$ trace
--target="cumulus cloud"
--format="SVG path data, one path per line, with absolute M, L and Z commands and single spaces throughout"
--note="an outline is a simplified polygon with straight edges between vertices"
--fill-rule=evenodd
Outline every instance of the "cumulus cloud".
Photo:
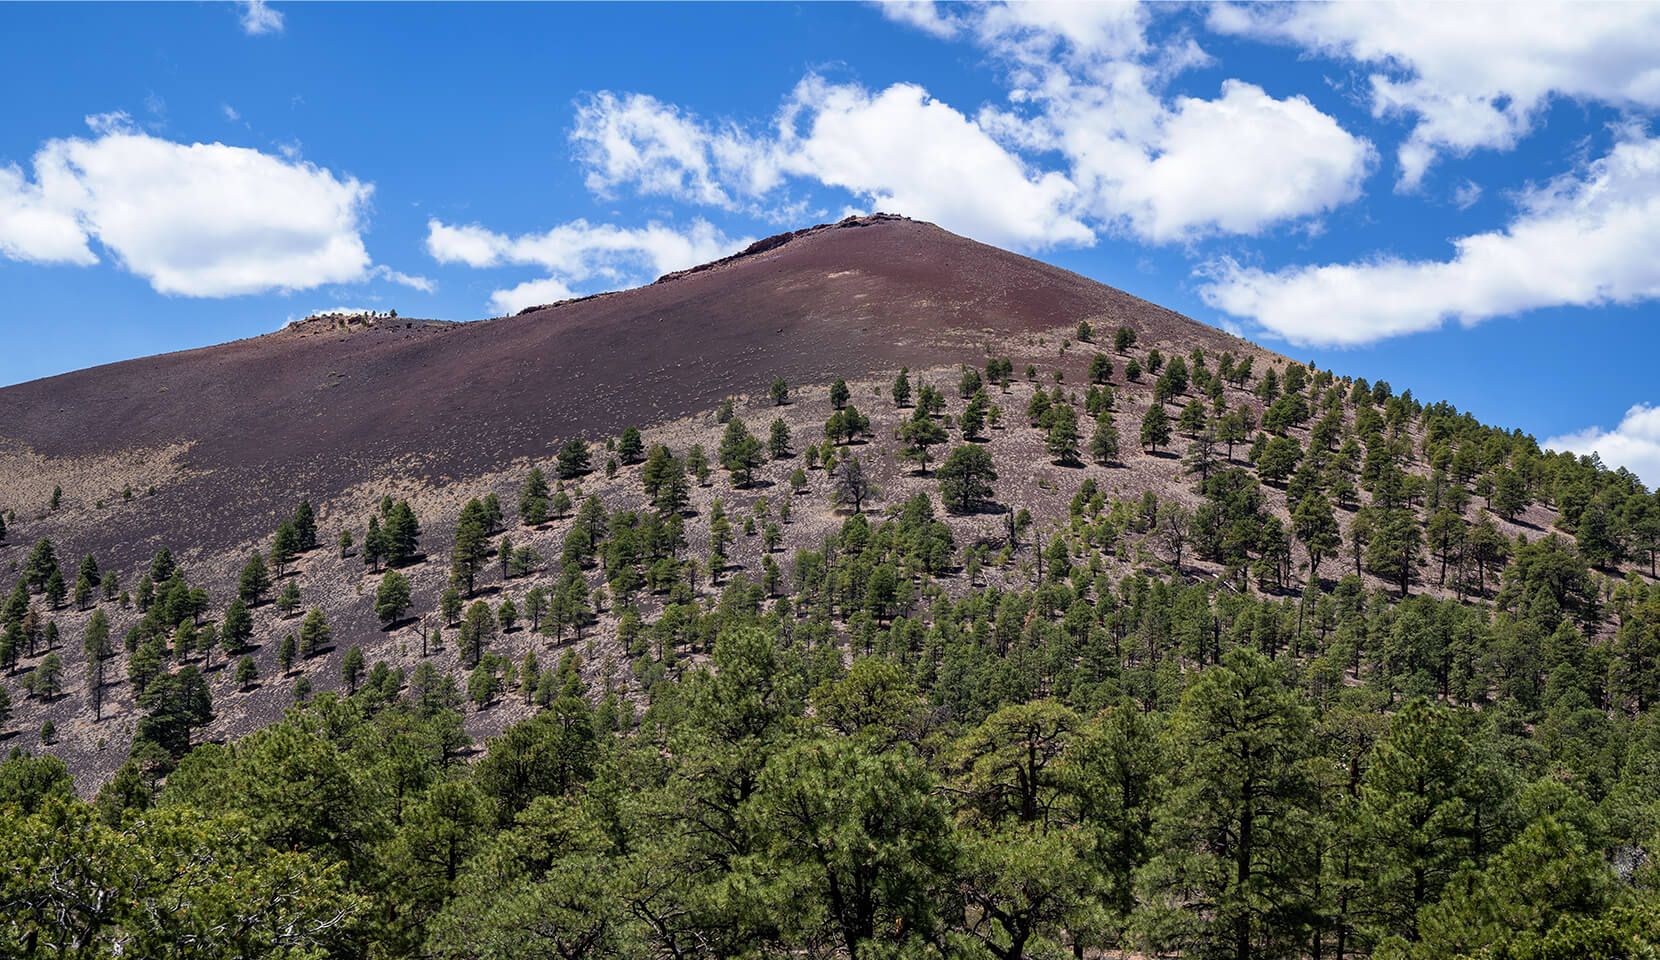
M 492 293 L 490 304 L 497 315 L 506 316 L 529 307 L 554 303 L 578 296 L 567 284 L 558 279 L 550 277 L 523 282 L 511 288 L 497 290 Z
M 879 5 L 884 16 L 893 21 L 902 23 L 943 39 L 955 37 L 960 32 L 961 22 L 944 14 L 932 0 L 886 0 Z
M 426 277 L 406 274 L 384 265 L 378 265 L 370 270 L 369 274 L 371 278 L 395 283 L 425 293 L 434 293 L 437 288 L 435 283 Z
M 1519 213 L 1505 229 L 1458 238 L 1449 260 L 1409 260 L 1385 256 L 1357 263 L 1295 267 L 1272 273 L 1226 261 L 1210 265 L 1210 280 L 1199 291 L 1208 304 L 1233 315 L 1250 318 L 1267 331 L 1298 345 L 1351 346 L 1439 327 L 1450 318 L 1470 326 L 1487 319 L 1547 307 L 1625 304 L 1660 298 L 1660 262 L 1652 253 L 1660 247 L 1660 138 L 1625 139 L 1577 176 L 1565 176 L 1523 196 Z
M 1093 241 L 1092 233 L 1070 210 L 1075 191 L 1063 173 L 1035 173 L 1016 155 L 997 143 L 977 122 L 911 84 L 899 83 L 875 94 L 856 84 L 834 84 L 809 75 L 784 100 L 770 130 L 748 131 L 731 124 L 716 125 L 645 95 L 598 94 L 579 106 L 572 138 L 578 160 L 587 168 L 587 186 L 604 196 L 624 184 L 641 193 L 737 210 L 776 202 L 791 177 L 848 191 L 866 205 L 920 217 L 987 240 L 1029 248 Z
M 1452 196 L 1454 204 L 1461 210 L 1467 209 L 1478 202 L 1484 191 L 1481 185 L 1467 178 L 1463 183 L 1455 187 Z
M 98 259 L 89 247 L 87 234 L 78 223 L 72 206 L 59 201 L 60 190 L 54 190 L 51 199 L 41 184 L 28 182 L 20 168 L 12 165 L 0 168 L 0 254 L 12 259 L 36 263 L 68 263 L 85 266 L 97 263 Z
M 1093 197 L 1093 212 L 1103 220 L 1124 222 L 1133 234 L 1156 244 L 1186 240 L 1205 234 L 1253 235 L 1278 224 L 1324 213 L 1356 199 L 1375 155 L 1370 143 L 1347 132 L 1303 97 L 1276 99 L 1254 84 L 1229 79 L 1217 99 L 1178 98 L 1170 108 L 1153 107 L 1145 135 L 1135 138 L 1093 119 L 1120 108 L 1123 98 L 1111 95 L 1094 102 L 1055 104 L 1050 119 L 1056 140 L 1072 159 L 1074 180 Z
M 1660 63 L 1653 54 L 1660 46 L 1660 9 L 1651 4 L 1597 3 L 1494 4 L 1333 3 L 1217 7 L 1209 14 L 1212 30 L 1292 43 L 1308 51 L 1371 65 L 1370 100 L 1375 115 L 1410 114 L 1416 123 L 1398 152 L 1400 189 L 1414 189 L 1442 153 L 1463 154 L 1479 148 L 1508 149 L 1532 129 L 1552 95 L 1646 110 L 1660 107 Z
M 573 286 L 597 281 L 613 287 L 632 282 L 646 282 L 660 275 L 716 259 L 754 242 L 749 238 L 731 239 L 705 220 L 695 220 L 686 231 L 654 222 L 643 228 L 626 228 L 608 224 L 591 224 L 581 219 L 538 233 L 509 236 L 476 224 L 451 225 L 434 218 L 428 221 L 427 252 L 440 263 L 458 263 L 477 268 L 534 264 L 553 275 L 493 293 L 491 303 L 500 313 L 510 313 L 524 307 L 574 297 Z
M 1300 96 L 1278 100 L 1253 84 L 1227 80 L 1216 99 L 1166 98 L 1160 92 L 1169 77 L 1210 59 L 1185 36 L 1159 46 L 1148 42 L 1148 9 L 1132 4 L 986 4 L 945 9 L 928 3 L 891 3 L 881 8 L 888 17 L 943 38 L 965 39 L 987 50 L 1007 69 L 1008 103 L 967 113 L 908 82 L 877 90 L 807 75 L 785 98 L 765 124 L 711 123 L 647 95 L 601 92 L 579 106 L 572 142 L 591 189 L 605 197 L 620 188 L 751 213 L 784 203 L 792 213 L 804 205 L 788 203 L 788 189 L 836 188 L 852 195 L 859 205 L 913 215 L 989 242 L 1025 249 L 1092 244 L 1099 229 L 1117 229 L 1153 243 L 1183 242 L 1206 234 L 1254 235 L 1277 225 L 1322 214 L 1354 199 L 1374 162 L 1374 149 Z
M 774 162 L 780 172 L 846 190 L 875 208 L 906 213 L 991 242 L 1029 248 L 1093 243 L 1093 233 L 1073 212 L 1077 190 L 1063 173 L 1030 171 L 1020 158 L 999 144 L 973 120 L 912 84 L 896 84 L 875 95 L 855 85 L 837 85 L 811 76 L 797 86 L 783 114 Z
M 619 96 L 605 90 L 579 106 L 571 139 L 579 162 L 587 168 L 586 186 L 602 197 L 623 184 L 633 184 L 640 193 L 668 196 L 684 201 L 724 207 L 732 206 L 732 199 L 719 182 L 722 174 L 717 165 L 722 154 L 720 134 L 706 128 L 698 119 L 648 95 L 634 94 Z
M 241 25 L 247 35 L 260 35 L 274 33 L 282 33 L 284 29 L 284 15 L 270 6 L 263 0 L 243 0 L 242 6 Z
M 27 262 L 90 265 L 100 260 L 92 245 L 94 240 L 123 267 L 148 281 L 159 293 L 198 297 L 219 297 L 275 290 L 288 291 L 367 279 L 373 269 L 360 232 L 374 187 L 305 162 L 289 162 L 249 149 L 216 144 L 181 144 L 134 131 L 120 114 L 88 117 L 95 137 L 50 140 L 34 155 L 32 180 L 19 167 L 0 167 L 0 255 Z M 430 289 L 429 281 L 388 271 L 380 276 L 419 289 Z
M 1542 444 L 1548 449 L 1571 452 L 1582 455 L 1597 454 L 1609 468 L 1625 467 L 1640 478 L 1651 488 L 1660 488 L 1660 406 L 1639 403 L 1629 408 L 1618 426 L 1610 430 L 1595 426 L 1571 433 L 1549 438 Z

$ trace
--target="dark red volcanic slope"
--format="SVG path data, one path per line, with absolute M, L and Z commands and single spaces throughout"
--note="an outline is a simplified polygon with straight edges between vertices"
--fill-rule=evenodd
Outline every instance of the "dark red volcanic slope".
M 388 323 L 356 332 L 291 330 L 233 343 L 118 363 L 0 389 L 0 439 L 20 442 L 47 458 L 71 458 L 192 441 L 186 478 L 164 489 L 168 509 L 143 511 L 108 549 L 140 557 L 167 539 L 212 548 L 263 533 L 301 494 L 320 498 L 374 477 L 394 459 L 415 475 L 464 478 L 579 435 L 595 437 L 708 409 L 726 395 L 764 390 L 777 374 L 800 385 L 912 364 L 982 359 L 993 337 L 1053 330 L 1086 319 L 1107 330 L 1132 319 L 1145 339 L 1240 350 L 1245 342 L 1082 276 L 957 236 L 930 224 L 876 214 L 770 238 L 727 260 L 671 275 L 645 287 L 529 310 L 514 316 L 458 325 Z

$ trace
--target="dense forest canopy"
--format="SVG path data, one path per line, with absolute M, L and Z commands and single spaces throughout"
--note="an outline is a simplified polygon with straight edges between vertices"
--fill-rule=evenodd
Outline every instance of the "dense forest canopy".
M 13 741 L 0 781 L 0 955 L 26 957 L 1024 957 L 1089 956 L 1483 958 L 1641 957 L 1660 950 L 1659 499 L 1635 478 L 1372 382 L 1255 355 L 1186 350 L 1084 323 L 1022 357 L 798 390 L 779 377 L 724 405 L 692 434 L 631 428 L 612 438 L 570 438 L 511 482 L 446 512 L 388 492 L 364 520 L 325 530 L 306 499 L 227 575 L 200 577 L 165 546 L 140 570 L 114 570 L 27 536 L 29 504 L 5 514 L 12 587 L 0 609 L 0 727 Z M 118 772 L 78 797 L 51 719 L 73 699 L 86 730 L 131 730 Z M 241 737 L 203 737 L 228 704 L 280 694 L 287 715 Z M 496 715 L 500 734 L 475 739 L 468 723 Z M 322 604 L 324 575 L 353 586 Z

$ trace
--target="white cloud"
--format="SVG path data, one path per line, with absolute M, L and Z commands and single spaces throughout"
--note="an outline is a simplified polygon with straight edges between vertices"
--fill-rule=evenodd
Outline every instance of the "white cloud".
M 1375 115 L 1411 114 L 1416 124 L 1399 151 L 1400 189 L 1414 189 L 1441 153 L 1464 154 L 1479 148 L 1509 149 L 1531 130 L 1552 95 L 1639 109 L 1660 108 L 1660 6 L 1637 3 L 1459 4 L 1335 3 L 1217 7 L 1209 15 L 1212 30 L 1289 42 L 1307 50 L 1375 66 L 1369 85 Z
M 510 237 L 476 225 L 452 226 L 432 218 L 429 222 L 428 252 L 441 263 L 461 263 L 477 268 L 511 264 L 541 266 L 578 282 L 593 278 L 616 279 L 644 269 L 658 275 L 718 258 L 752 241 L 731 239 L 705 220 L 698 219 L 685 232 L 655 222 L 643 228 L 625 228 L 607 224 L 590 224 L 582 218 L 543 232 Z
M 1093 232 L 1073 212 L 1077 190 L 1063 173 L 1029 171 L 1023 160 L 1003 147 L 975 122 L 912 84 L 896 84 L 874 95 L 855 85 L 834 85 L 811 76 L 798 85 L 784 112 L 774 161 L 779 171 L 845 189 L 875 208 L 915 216 L 991 242 L 1028 248 L 1093 243 Z
M 95 134 L 101 135 L 127 132 L 133 127 L 132 118 L 126 111 L 117 110 L 98 114 L 92 114 L 84 117 L 84 121 Z
M 1210 266 L 1211 280 L 1200 291 L 1207 303 L 1228 313 L 1255 320 L 1264 329 L 1297 345 L 1354 346 L 1393 336 L 1434 329 L 1450 318 L 1471 326 L 1489 318 L 1549 307 L 1625 304 L 1660 298 L 1660 262 L 1653 254 L 1660 246 L 1660 138 L 1621 140 L 1607 156 L 1589 165 L 1581 176 L 1566 176 L 1524 196 L 1518 214 L 1505 229 L 1458 238 L 1450 261 L 1410 260 L 1385 256 L 1357 263 L 1295 267 L 1272 273 L 1226 261 Z
M 1166 98 L 1159 93 L 1169 76 L 1211 60 L 1185 35 L 1156 47 L 1148 41 L 1149 8 L 1131 4 L 990 4 L 947 8 L 903 1 L 882 6 L 885 16 L 943 38 L 965 38 L 992 53 L 1008 69 L 1009 104 L 966 113 L 914 84 L 900 82 L 878 91 L 807 75 L 783 101 L 768 125 L 713 124 L 647 95 L 600 93 L 579 106 L 572 141 L 590 188 L 603 197 L 626 185 L 638 192 L 746 212 L 803 211 L 807 201 L 788 202 L 787 188 L 829 187 L 850 193 L 856 204 L 915 216 L 985 241 L 1023 249 L 1092 244 L 1099 229 L 1117 229 L 1154 243 L 1182 242 L 1211 233 L 1253 235 L 1281 224 L 1321 215 L 1356 198 L 1376 156 L 1370 143 L 1349 133 L 1304 97 L 1277 99 L 1252 84 L 1227 80 L 1218 99 Z M 832 209 L 847 202 L 839 196 L 821 204 Z
M 503 316 L 514 314 L 528 307 L 549 304 L 573 298 L 578 295 L 560 280 L 551 277 L 523 282 L 511 288 L 497 290 L 492 293 L 490 304 L 496 314 Z
M 1254 235 L 1272 226 L 1330 211 L 1357 198 L 1375 154 L 1369 142 L 1348 133 L 1304 98 L 1275 99 L 1255 85 L 1232 79 L 1224 82 L 1219 99 L 1179 98 L 1168 111 L 1160 107 L 1143 142 L 1101 133 L 1109 128 L 1087 122 L 1090 114 L 1119 107 L 1116 97 L 1074 116 L 1072 104 L 1056 108 L 1066 117 L 1058 135 L 1073 163 L 1073 177 L 1095 197 L 1095 212 L 1105 220 L 1123 219 L 1135 235 L 1155 243 L 1179 241 L 1210 233 Z
M 374 279 L 382 280 L 409 287 L 424 293 L 432 293 L 436 291 L 436 284 L 429 279 L 421 276 L 409 275 L 392 269 L 384 265 L 378 265 L 369 270 L 369 276 Z
M 1133 4 L 1016 4 L 967 7 L 976 41 L 1010 66 L 1010 110 L 983 112 L 1001 138 L 1029 150 L 1061 154 L 1092 218 L 1152 243 L 1184 242 L 1208 234 L 1256 235 L 1276 225 L 1320 215 L 1357 198 L 1375 157 L 1371 143 L 1348 132 L 1304 97 L 1274 98 L 1260 87 L 1238 80 L 1224 80 L 1218 99 L 1164 98 L 1161 90 L 1176 73 L 1214 62 L 1192 39 L 1180 34 L 1159 46 L 1148 42 L 1151 7 Z
M 428 223 L 429 233 L 426 242 L 428 253 L 441 263 L 462 263 L 475 268 L 497 265 L 501 260 L 501 252 L 511 243 L 507 238 L 477 225 L 450 226 L 432 218 Z
M 121 114 L 88 117 L 96 137 L 50 140 L 34 155 L 32 182 L 17 167 L 0 168 L 0 255 L 29 262 L 89 265 L 99 261 L 90 244 L 95 240 L 125 268 L 148 281 L 157 292 L 197 297 L 219 297 L 275 290 L 302 290 L 329 283 L 362 281 L 370 275 L 371 262 L 359 231 L 374 187 L 307 163 L 291 163 L 250 149 L 214 144 L 181 144 L 132 131 Z M 419 288 L 428 281 L 388 272 L 382 277 Z
M 1051 61 L 1057 53 L 1070 57 L 1077 64 L 1103 59 L 1111 61 L 1131 59 L 1150 49 L 1144 32 L 1150 16 L 1142 4 L 1123 2 L 1064 2 L 1052 3 L 1016 2 L 984 4 L 967 8 L 968 26 L 981 44 L 1005 56 L 1039 65 Z
M 546 269 L 553 277 L 525 282 L 511 289 L 494 291 L 491 303 L 501 313 L 575 296 L 571 285 L 597 281 L 613 287 L 647 281 L 663 274 L 713 260 L 747 246 L 752 238 L 731 239 L 705 220 L 696 220 L 684 231 L 655 222 L 643 228 L 625 228 L 607 224 L 592 224 L 580 219 L 542 232 L 511 237 L 474 224 L 455 226 L 431 218 L 428 225 L 427 250 L 439 263 L 459 263 L 476 268 L 510 265 L 534 265 Z
M 1625 467 L 1640 478 L 1651 488 L 1660 488 L 1660 406 L 1638 403 L 1630 408 L 1616 429 L 1607 430 L 1594 426 L 1575 432 L 1547 439 L 1542 445 L 1547 449 L 1571 452 L 1582 455 L 1597 454 L 1609 468 Z
M 597 194 L 605 195 L 620 185 L 632 183 L 640 193 L 662 195 L 685 201 L 730 208 L 732 200 L 718 182 L 719 135 L 705 128 L 697 119 L 648 95 L 634 94 L 619 97 L 605 90 L 578 107 L 575 127 L 571 135 L 578 161 L 587 168 L 586 185 Z
M 38 263 L 68 263 L 85 266 L 97 263 L 98 259 L 88 245 L 88 238 L 71 210 L 49 199 L 39 184 L 28 182 L 20 168 L 13 166 L 0 167 L 0 254 L 12 259 Z
M 222 112 L 226 120 L 232 122 L 236 122 L 241 120 L 240 114 L 230 104 L 222 104 Z
M 806 206 L 790 203 L 784 191 L 791 178 L 845 190 L 870 207 L 916 216 L 989 241 L 1029 248 L 1093 241 L 1093 233 L 1070 212 L 1074 190 L 1063 174 L 1031 172 L 1020 157 L 1001 146 L 978 123 L 911 84 L 896 84 L 876 94 L 854 84 L 833 84 L 809 75 L 784 100 L 769 132 L 749 132 L 729 123 L 718 127 L 646 95 L 601 93 L 579 106 L 572 138 L 578 160 L 588 169 L 587 185 L 602 196 L 625 184 L 642 193 L 735 210 L 761 211 L 762 202 L 798 216 Z
M 1483 193 L 1484 187 L 1472 180 L 1466 179 L 1463 183 L 1455 187 L 1452 198 L 1455 206 L 1464 211 L 1478 202 Z
M 947 39 L 957 35 L 961 27 L 960 22 L 944 14 L 932 0 L 886 0 L 879 5 L 883 15 L 889 19 L 913 27 L 940 38 Z
M 284 29 L 284 15 L 271 7 L 263 0 L 243 0 L 241 22 L 244 32 L 249 35 L 260 35 L 272 33 L 282 33 Z

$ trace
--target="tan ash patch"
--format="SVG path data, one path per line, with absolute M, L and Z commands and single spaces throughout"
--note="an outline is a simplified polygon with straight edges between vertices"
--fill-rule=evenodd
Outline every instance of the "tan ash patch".
M 156 448 L 138 448 L 107 455 L 61 459 L 45 457 L 19 441 L 0 437 L 0 490 L 7 491 L 1 508 L 17 510 L 20 516 L 44 514 L 54 487 L 61 486 L 63 492 L 60 509 L 93 507 L 100 500 L 110 503 L 121 501 L 124 490 L 130 487 L 135 498 L 144 495 L 152 485 L 158 489 L 184 476 L 187 470 L 186 455 L 192 444 L 183 441 Z

